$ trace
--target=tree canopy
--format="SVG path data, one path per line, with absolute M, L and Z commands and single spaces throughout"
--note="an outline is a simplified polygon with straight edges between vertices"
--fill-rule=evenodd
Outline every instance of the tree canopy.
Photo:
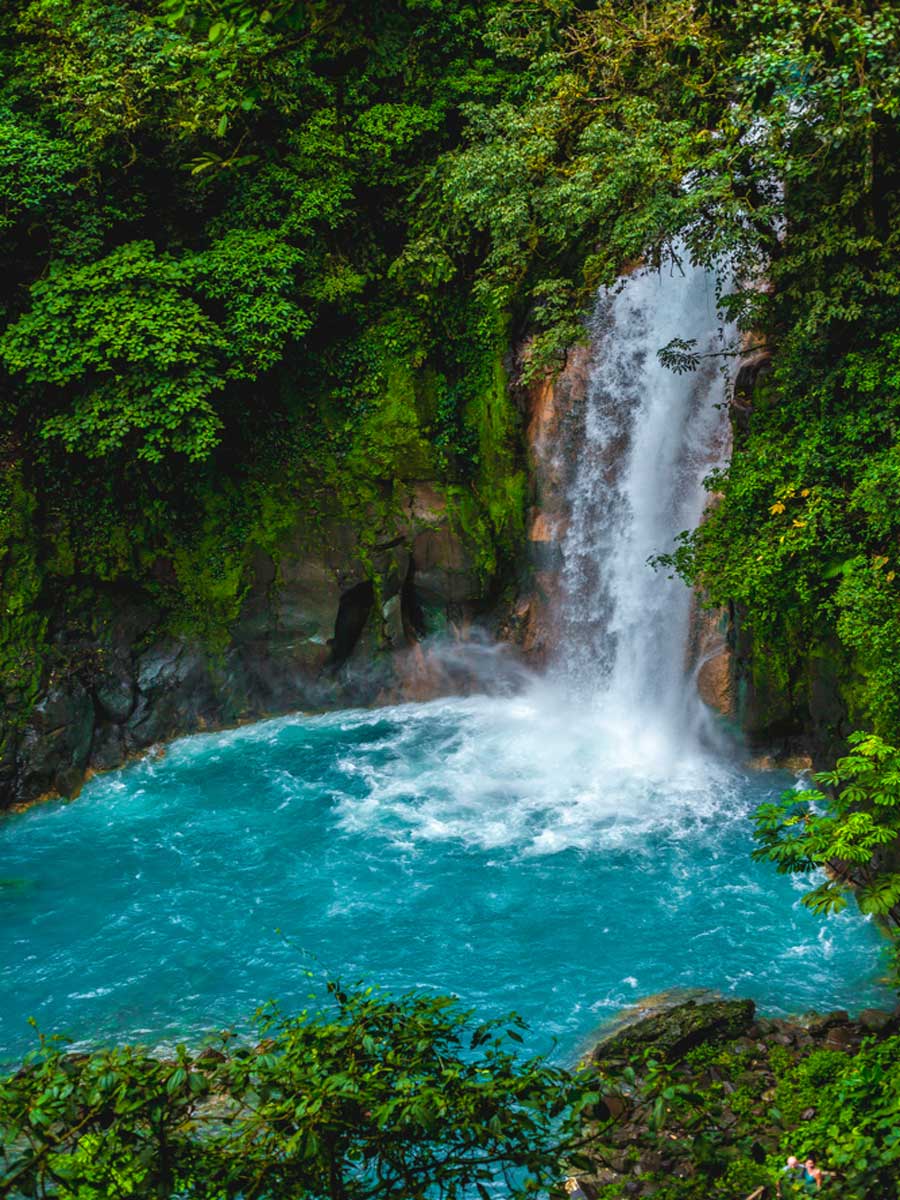
M 722 501 L 678 553 L 676 565 L 716 601 L 738 603 L 784 693 L 803 688 L 802 664 L 820 652 L 835 656 L 855 721 L 891 736 L 898 722 L 897 599 L 893 556 L 897 300 L 898 4 L 830 0 L 819 8 L 768 0 L 734 6 L 713 0 L 470 0 L 343 4 L 337 0 L 89 0 L 11 0 L 0 17 L 0 264 L 4 276 L 0 370 L 5 372 L 7 492 L 34 496 L 34 567 L 48 596 L 61 562 L 85 581 L 125 576 L 152 587 L 147 568 L 229 487 L 246 498 L 240 520 L 223 534 L 223 555 L 258 524 L 259 496 L 277 487 L 313 509 L 321 496 L 346 495 L 355 521 L 398 479 L 430 475 L 469 492 L 467 523 L 484 531 L 483 562 L 510 558 L 523 515 L 514 405 L 490 397 L 510 346 L 530 338 L 525 377 L 556 368 L 579 337 L 595 291 L 639 259 L 675 268 L 683 255 L 720 269 L 722 311 L 773 358 L 730 465 L 710 482 Z M 132 501 L 141 517 L 133 554 L 122 556 L 114 511 Z M 15 621 L 4 633 L 10 658 L 29 636 Z

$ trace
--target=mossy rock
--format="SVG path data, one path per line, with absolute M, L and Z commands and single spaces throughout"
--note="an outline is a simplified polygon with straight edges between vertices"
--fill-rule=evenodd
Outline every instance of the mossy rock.
M 649 1050 L 658 1058 L 677 1062 L 698 1045 L 721 1043 L 745 1035 L 754 1019 L 755 1005 L 751 999 L 701 1002 L 690 1001 L 648 1016 L 616 1032 L 599 1043 L 593 1051 L 593 1059 L 596 1064 L 625 1059 Z

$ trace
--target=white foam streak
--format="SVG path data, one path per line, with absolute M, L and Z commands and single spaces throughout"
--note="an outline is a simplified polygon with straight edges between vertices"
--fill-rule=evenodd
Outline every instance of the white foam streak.
M 453 840 L 485 850 L 508 847 L 533 856 L 573 849 L 626 848 L 639 850 L 643 835 L 694 836 L 714 814 L 725 820 L 736 784 L 731 772 L 694 753 L 666 763 L 664 771 L 642 747 L 622 740 L 620 719 L 583 711 L 552 684 L 535 683 L 529 692 L 510 699 L 473 697 L 393 710 L 395 718 L 403 718 L 386 760 L 361 763 L 349 757 L 343 765 L 349 783 L 346 793 L 337 797 L 339 822 L 346 831 L 378 830 L 411 847 L 418 842 Z M 350 784 L 364 770 L 367 790 L 362 798 Z M 419 732 L 430 741 L 427 754 L 419 743 Z

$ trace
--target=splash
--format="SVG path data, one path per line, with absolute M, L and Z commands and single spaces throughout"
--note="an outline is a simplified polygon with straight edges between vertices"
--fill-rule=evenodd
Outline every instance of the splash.
M 5 938 L 0 947 L 0 1060 L 20 1056 L 32 1043 L 29 1015 L 48 1033 L 65 1032 L 85 1041 L 143 1039 L 164 1045 L 240 1020 L 273 995 L 289 1010 L 309 1003 L 309 968 L 346 978 L 455 992 L 486 1017 L 517 1009 L 530 1021 L 529 1048 L 568 1055 L 589 1038 L 599 1019 L 661 989 L 710 987 L 788 1012 L 880 1001 L 874 973 L 878 931 L 850 909 L 827 927 L 800 905 L 794 882 L 751 860 L 749 811 L 789 783 L 785 775 L 750 775 L 706 749 L 699 731 L 702 713 L 685 661 L 691 594 L 646 563 L 702 516 L 702 475 L 725 449 L 724 382 L 714 368 L 681 378 L 659 367 L 655 352 L 672 337 L 695 337 L 701 352 L 718 346 L 713 280 L 687 268 L 683 274 L 635 275 L 618 294 L 601 296 L 594 318 L 594 366 L 579 436 L 564 557 L 566 652 L 542 680 L 516 672 L 498 647 L 474 647 L 483 693 L 372 710 L 289 717 L 173 743 L 166 754 L 89 781 L 77 803 L 39 806 L 0 825 L 0 877 L 22 883 L 0 891 Z
M 77 803 L 38 806 L 0 825 L 0 874 L 28 882 L 0 898 L 5 936 L 0 945 L 0 1061 L 18 1057 L 34 1044 L 29 1015 L 48 1033 L 65 1032 L 80 1041 L 135 1039 L 165 1046 L 244 1019 L 264 1000 L 277 996 L 288 1012 L 309 1006 L 309 973 L 376 982 L 397 991 L 417 986 L 458 995 L 485 1017 L 517 1009 L 530 1021 L 529 1049 L 549 1050 L 556 1036 L 563 1058 L 589 1038 L 599 1019 L 645 995 L 673 987 L 706 987 L 759 999 L 770 1009 L 791 1011 L 882 1002 L 872 979 L 878 933 L 851 909 L 828 926 L 801 906 L 793 882 L 750 860 L 747 810 L 785 784 L 782 777 L 742 776 L 726 765 L 686 759 L 654 780 L 646 765 L 620 758 L 599 721 L 581 721 L 543 692 L 535 696 L 459 698 L 373 710 L 288 718 L 177 741 L 165 755 L 89 781 Z

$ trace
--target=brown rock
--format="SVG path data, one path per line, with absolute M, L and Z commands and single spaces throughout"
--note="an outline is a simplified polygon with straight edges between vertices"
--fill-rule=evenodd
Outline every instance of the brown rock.
M 723 716 L 733 716 L 736 710 L 734 686 L 732 654 L 726 640 L 727 614 L 724 609 L 705 609 L 701 605 L 696 595 L 692 607 L 687 655 L 688 666 L 695 671 L 697 691 L 704 703 Z
M 610 1119 L 617 1120 L 623 1115 L 626 1110 L 626 1103 L 624 1097 L 614 1093 L 603 1096 L 601 1103 L 605 1108 Z
M 860 1025 L 868 1032 L 884 1032 L 896 1023 L 894 1015 L 884 1010 L 872 1008 L 860 1012 L 857 1019 Z
M 857 1049 L 861 1043 L 861 1033 L 859 1029 L 850 1025 L 840 1025 L 830 1028 L 824 1042 L 825 1048 L 848 1051 Z
M 845 1010 L 835 1010 L 826 1014 L 810 1014 L 807 1024 L 807 1028 L 810 1034 L 817 1036 L 823 1034 L 835 1026 L 849 1023 L 849 1013 Z
M 530 461 L 535 503 L 530 514 L 527 546 L 530 578 L 516 604 L 516 618 L 504 632 L 516 641 L 533 662 L 542 663 L 552 656 L 558 646 L 560 626 L 560 600 L 559 573 L 562 545 L 568 521 L 567 493 L 574 462 L 559 451 L 568 439 L 563 435 L 563 425 L 576 419 L 583 406 L 589 380 L 591 357 L 590 347 L 583 345 L 570 349 L 563 370 L 555 375 L 548 375 L 529 386 L 526 402 L 527 412 L 525 438 Z M 530 350 L 527 345 L 520 350 L 520 361 L 527 361 Z
M 226 1056 L 221 1052 L 211 1047 L 205 1047 L 197 1056 L 195 1062 L 200 1063 L 210 1064 L 217 1063 L 221 1063 L 226 1061 Z
M 659 1171 L 662 1167 L 662 1156 L 657 1152 L 648 1150 L 643 1152 L 640 1157 L 637 1165 L 640 1173 L 647 1173 L 655 1171 Z

